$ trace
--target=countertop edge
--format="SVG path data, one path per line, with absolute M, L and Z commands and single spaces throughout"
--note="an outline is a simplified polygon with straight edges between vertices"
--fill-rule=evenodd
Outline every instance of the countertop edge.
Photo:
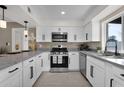
M 124 64 L 120 64 L 115 62 L 113 62 L 102 57 L 97 54 L 99 53 L 88 51 L 90 52 L 86 51 L 79 51 L 82 53 L 95 58 L 101 60 L 105 62 L 109 62 L 109 63 L 123 67 L 124 67 Z

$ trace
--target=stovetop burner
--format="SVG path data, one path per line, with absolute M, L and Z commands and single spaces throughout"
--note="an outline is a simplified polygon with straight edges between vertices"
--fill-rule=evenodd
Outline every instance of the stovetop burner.
M 52 48 L 51 53 L 52 54 L 68 54 L 68 52 L 67 48 L 63 47 L 65 48 Z

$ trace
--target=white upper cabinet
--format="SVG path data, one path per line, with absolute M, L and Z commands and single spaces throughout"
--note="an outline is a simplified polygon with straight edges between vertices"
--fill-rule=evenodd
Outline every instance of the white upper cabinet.
M 79 27 L 69 27 L 68 29 L 67 27 L 68 35 L 68 42 L 83 42 L 83 28 Z
M 85 42 L 98 41 L 100 41 L 100 31 L 99 27 L 100 29 L 99 25 L 96 24 L 95 21 L 90 21 L 90 22 L 85 25 L 84 26 L 84 27 L 83 38 L 84 36 L 83 41 Z
M 68 34 L 68 42 L 83 42 L 83 31 L 82 33 L 83 29 L 83 26 L 82 28 L 80 27 L 42 27 L 38 26 L 37 29 L 36 34 L 36 38 L 37 42 L 52 42 L 52 32 L 67 32 Z
M 36 41 L 39 42 L 51 42 L 51 32 L 50 28 L 46 27 L 43 27 L 37 26 L 36 31 Z

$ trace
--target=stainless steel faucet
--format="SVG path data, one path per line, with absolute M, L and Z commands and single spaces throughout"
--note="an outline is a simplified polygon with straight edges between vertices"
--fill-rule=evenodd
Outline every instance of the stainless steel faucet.
M 114 48 L 115 46 L 115 51 L 114 52 L 115 56 L 119 55 L 118 51 L 117 50 L 118 46 L 117 48 L 117 40 L 113 39 L 108 39 L 106 42 L 105 50 L 104 53 L 109 55 L 110 51 L 108 53 L 108 48 L 107 50 L 108 46 L 109 48 L 108 43 L 112 42 L 116 43 L 115 44 Z

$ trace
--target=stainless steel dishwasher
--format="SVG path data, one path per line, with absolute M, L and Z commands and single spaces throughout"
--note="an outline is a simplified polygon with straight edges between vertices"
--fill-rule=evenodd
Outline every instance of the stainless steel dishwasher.
M 81 74 L 83 74 L 86 78 L 86 62 L 87 60 L 86 59 L 87 55 L 81 52 L 80 53 L 79 58 L 80 64 L 79 62 L 80 66 L 80 70 Z

